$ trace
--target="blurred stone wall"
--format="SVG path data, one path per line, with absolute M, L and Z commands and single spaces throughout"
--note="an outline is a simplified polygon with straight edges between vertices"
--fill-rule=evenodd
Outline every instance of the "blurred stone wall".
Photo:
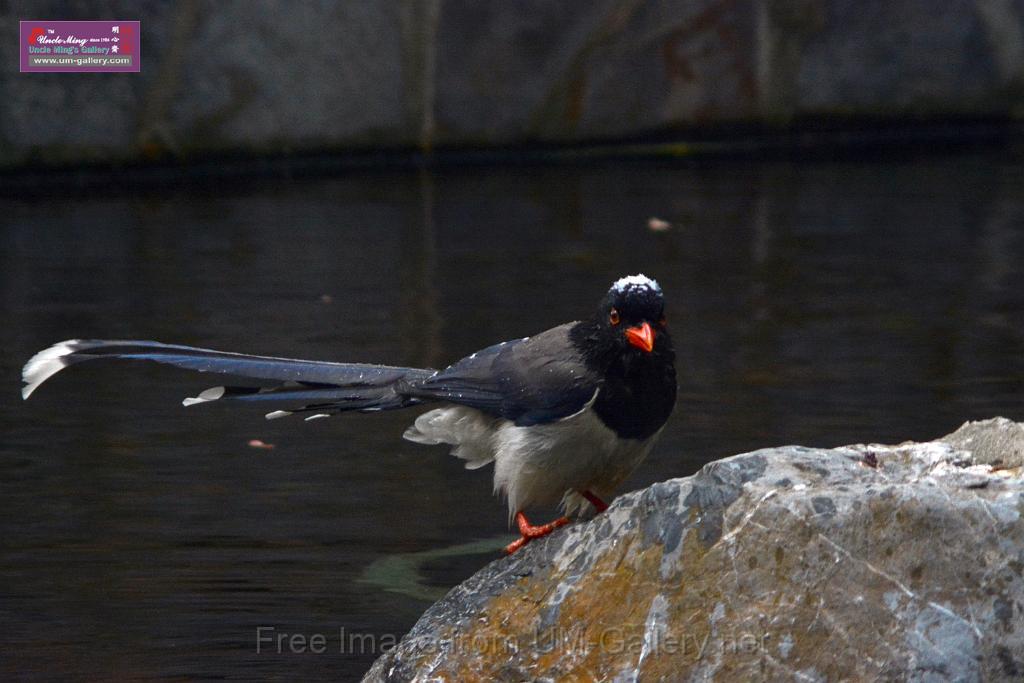
M 228 151 L 285 153 L 303 151 L 513 144 L 534 141 L 592 141 L 736 122 L 785 123 L 797 117 L 879 117 L 1016 116 L 1024 102 L 1024 0 L 520 0 L 512 3 L 463 0 L 392 0 L 384 2 L 330 2 L 267 0 L 30 1 L 0 4 L 0 19 L 8 38 L 0 42 L 0 166 L 177 157 Z M 139 19 L 142 23 L 142 74 L 18 74 L 16 21 L 31 19 Z

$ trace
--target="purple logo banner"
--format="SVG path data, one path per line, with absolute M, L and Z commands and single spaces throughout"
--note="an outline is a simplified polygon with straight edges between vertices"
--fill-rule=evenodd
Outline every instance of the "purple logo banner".
M 20 22 L 20 72 L 141 72 L 141 37 L 139 21 L 63 21 L 29 20 Z

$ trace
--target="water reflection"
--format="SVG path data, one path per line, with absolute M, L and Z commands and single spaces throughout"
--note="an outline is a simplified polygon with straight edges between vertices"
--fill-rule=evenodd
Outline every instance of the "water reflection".
M 401 258 L 399 267 L 402 280 L 402 300 L 399 313 L 402 317 L 402 338 L 405 343 L 404 356 L 408 365 L 416 367 L 442 367 L 448 364 L 442 356 L 441 328 L 442 324 L 437 286 L 438 279 L 435 210 L 435 184 L 433 176 L 429 172 L 421 171 L 417 173 L 420 213 L 412 215 L 404 224 Z
M 0 341 L 7 351 L 0 360 L 8 385 L 0 409 L 0 627 L 9 639 L 0 673 L 26 669 L 103 677 L 205 676 L 351 678 L 366 669 L 374 654 L 257 655 L 256 626 L 306 632 L 402 633 L 426 604 L 358 581 L 372 564 L 491 537 L 506 530 L 505 507 L 491 497 L 488 471 L 467 472 L 443 451 L 404 443 L 399 437 L 413 414 L 354 416 L 310 423 L 263 420 L 259 409 L 211 405 L 182 410 L 179 400 L 212 384 L 206 379 L 163 367 L 98 365 L 75 368 L 22 404 L 16 395 L 19 367 L 36 349 L 69 336 L 155 338 L 236 350 L 303 357 L 439 365 L 498 340 L 529 334 L 587 313 L 615 277 L 640 270 L 658 278 L 670 297 L 668 314 L 679 349 L 680 402 L 661 443 L 627 487 L 691 473 L 709 459 L 776 443 L 830 444 L 927 438 L 950 431 L 965 419 L 1002 414 L 1019 419 L 1024 366 L 1023 173 L 1018 156 L 1008 153 L 870 163 L 641 164 L 370 174 L 320 181 L 144 196 L 0 202 Z M 428 560 L 429 586 L 451 585 L 485 560 L 480 556 Z M 668 233 L 647 230 L 650 215 L 673 223 Z M 277 445 L 271 452 L 247 447 L 253 437 Z

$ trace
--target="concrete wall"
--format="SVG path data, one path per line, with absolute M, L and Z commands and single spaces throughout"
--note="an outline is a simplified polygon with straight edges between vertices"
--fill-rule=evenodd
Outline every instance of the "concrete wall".
M 509 3 L 472 0 L 393 0 L 385 2 L 289 2 L 269 0 L 191 0 L 98 3 L 36 0 L 0 7 L 0 24 L 9 28 L 0 46 L 0 165 L 178 157 L 222 151 L 270 152 L 505 144 L 604 139 L 735 122 L 784 123 L 798 117 L 1017 115 L 1024 101 L 1024 0 L 523 0 Z M 17 19 L 77 19 L 100 18 L 140 19 L 142 32 L 142 74 L 20 74 L 14 37 Z

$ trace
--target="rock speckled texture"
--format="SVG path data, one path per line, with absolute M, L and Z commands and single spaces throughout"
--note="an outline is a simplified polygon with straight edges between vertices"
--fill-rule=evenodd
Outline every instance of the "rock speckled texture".
M 618 498 L 609 510 L 588 523 L 572 525 L 514 555 L 491 563 L 430 608 L 397 648 L 378 659 L 366 681 L 445 680 L 642 680 L 887 680 L 956 681 L 1018 679 L 1024 675 L 1024 488 L 1019 463 L 993 454 L 1021 447 L 1024 427 L 1000 419 L 968 424 L 944 440 L 893 446 L 859 445 L 827 450 L 793 446 L 761 450 L 713 462 L 691 477 L 667 481 Z M 967 448 L 973 443 L 984 445 L 977 462 Z

